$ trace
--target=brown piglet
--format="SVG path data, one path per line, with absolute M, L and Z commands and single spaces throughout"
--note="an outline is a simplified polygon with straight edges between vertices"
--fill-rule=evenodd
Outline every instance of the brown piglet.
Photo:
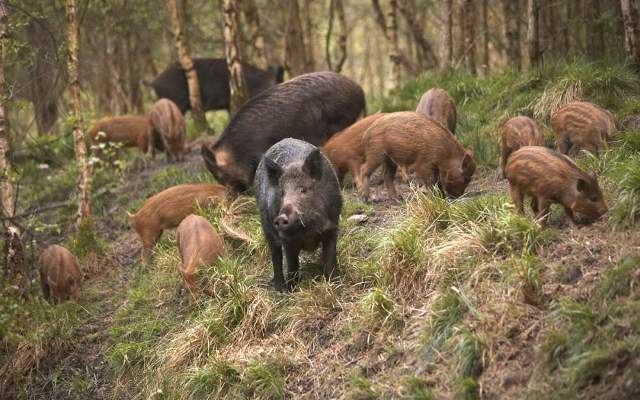
M 361 184 L 360 173 L 360 169 L 364 161 L 364 148 L 362 140 L 364 133 L 371 125 L 385 114 L 378 113 L 359 120 L 355 123 L 342 131 L 334 135 L 321 149 L 324 155 L 329 159 L 335 170 L 339 181 L 341 185 L 347 172 L 351 173 L 353 179 L 358 189 Z
M 531 207 L 537 218 L 541 218 L 545 225 L 547 221 L 551 203 L 558 203 L 563 206 L 568 216 L 577 224 L 590 224 L 607 212 L 607 207 L 595 175 L 592 171 L 586 172 L 580 169 L 569 157 L 544 147 L 534 146 L 524 146 L 510 156 L 506 169 L 506 175 L 510 185 L 511 197 L 519 212 L 524 213 L 524 199 L 526 195 L 532 198 Z
M 213 265 L 224 252 L 224 243 L 222 238 L 205 218 L 191 214 L 184 219 L 179 225 L 177 231 L 177 241 L 182 261 L 179 271 L 184 281 L 185 285 L 190 297 L 191 303 L 195 299 L 194 292 L 196 284 L 196 278 L 197 270 L 200 266 L 207 265 Z
M 506 164 L 510 155 L 521 147 L 528 146 L 544 146 L 544 135 L 534 120 L 525 116 L 517 116 L 510 119 L 502 125 L 501 131 L 500 152 L 500 172 L 502 179 L 506 178 L 505 172 Z
M 440 123 L 450 131 L 455 134 L 457 119 L 457 113 L 454 99 L 450 96 L 448 92 L 443 89 L 435 87 L 429 90 L 423 94 L 415 111 L 435 120 Z
M 128 214 L 142 243 L 142 262 L 145 263 L 154 245 L 161 235 L 163 230 L 177 227 L 186 216 L 195 212 L 197 205 L 206 206 L 213 203 L 225 201 L 228 195 L 227 189 L 223 185 L 213 184 L 182 184 L 167 189 L 149 198 L 136 214 Z
M 146 153 L 148 149 L 152 130 L 149 118 L 145 116 L 123 115 L 125 116 L 115 116 L 103 118 L 94 124 L 88 133 L 91 145 L 95 146 L 100 144 L 109 142 L 121 144 L 124 147 L 137 147 L 141 152 Z
M 42 288 L 45 298 L 55 301 L 53 302 L 64 301 L 71 299 L 77 301 L 81 285 L 81 274 L 79 264 L 75 256 L 67 249 L 59 245 L 52 245 L 43 250 L 39 258 L 40 275 Z
M 550 122 L 555 134 L 557 148 L 561 153 L 574 156 L 580 149 L 587 150 L 597 155 L 603 148 L 605 143 L 613 139 L 617 130 L 616 125 L 616 120 L 612 113 L 592 103 L 586 102 L 571 102 L 561 108 L 552 115 Z
M 186 152 L 186 126 L 184 117 L 175 103 L 168 99 L 164 98 L 154 103 L 149 114 L 154 144 L 151 149 L 153 157 L 155 155 L 156 147 L 160 147 L 164 148 L 168 160 L 182 161 Z M 160 141 L 162 146 L 154 145 Z
M 374 122 L 364 135 L 363 140 L 365 147 L 365 161 L 361 170 L 362 187 L 360 191 L 361 196 L 366 200 L 369 194 L 369 177 L 381 164 L 385 164 L 385 184 L 390 196 L 396 196 L 393 180 L 397 167 L 413 168 L 417 176 L 428 188 L 437 183 L 447 195 L 455 197 L 461 196 L 469 183 L 475 170 L 475 163 L 472 148 L 465 149 L 451 132 L 437 121 L 416 112 L 397 112 L 388 114 Z

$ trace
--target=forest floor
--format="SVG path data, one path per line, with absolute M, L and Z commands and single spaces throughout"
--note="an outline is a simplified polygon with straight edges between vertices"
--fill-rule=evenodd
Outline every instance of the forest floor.
M 4 312 L 10 308 L 0 301 L 0 328 L 7 333 L 0 354 L 0 397 L 27 399 L 189 399 L 212 398 L 247 399 L 358 399 L 399 398 L 409 399 L 488 398 L 515 399 L 623 399 L 640 397 L 640 210 L 640 136 L 634 129 L 619 133 L 619 139 L 598 159 L 585 156 L 579 163 L 596 171 L 611 212 L 591 226 L 574 226 L 559 207 L 553 207 L 547 229 L 530 217 L 517 214 L 507 194 L 507 182 L 498 179 L 495 167 L 496 127 L 506 113 L 532 115 L 553 102 L 549 93 L 563 98 L 576 75 L 587 99 L 596 99 L 623 117 L 637 106 L 635 75 L 625 84 L 626 70 L 571 64 L 524 74 L 512 73 L 482 80 L 464 76 L 428 76 L 410 83 L 380 108 L 386 111 L 413 109 L 421 93 L 437 84 L 448 90 L 460 105 L 460 135 L 466 144 L 475 144 L 479 166 L 465 196 L 453 202 L 398 182 L 403 201 L 388 200 L 381 187 L 376 187 L 372 204 L 361 203 L 350 188 L 345 189 L 338 252 L 338 282 L 325 283 L 316 254 L 303 256 L 300 283 L 292 293 L 278 294 L 268 283 L 273 272 L 252 197 L 244 195 L 230 207 L 211 207 L 196 211 L 219 229 L 223 218 L 251 239 L 243 242 L 227 238 L 230 253 L 215 266 L 201 270 L 202 295 L 190 306 L 176 268 L 180 261 L 173 232 L 166 232 L 155 248 L 153 262 L 140 266 L 139 242 L 123 211 L 136 211 L 150 195 L 180 183 L 213 181 L 195 150 L 184 163 L 172 164 L 133 156 L 119 176 L 97 177 L 103 194 L 96 200 L 96 227 L 102 242 L 102 255 L 81 258 L 86 279 L 79 302 L 53 306 L 37 297 L 15 309 L 29 311 L 6 319 Z M 50 244 L 73 232 L 73 209 L 63 211 L 68 226 L 56 227 L 56 216 L 41 216 L 41 243 Z M 72 196 L 76 173 L 60 171 L 61 176 L 68 191 L 40 189 L 41 197 L 55 202 Z

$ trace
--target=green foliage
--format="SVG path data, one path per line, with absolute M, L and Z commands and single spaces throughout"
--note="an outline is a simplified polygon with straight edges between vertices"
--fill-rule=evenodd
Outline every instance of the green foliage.
M 423 378 L 415 376 L 409 376 L 402 379 L 400 385 L 400 392 L 402 399 L 411 400 L 431 400 L 435 398 L 435 396 L 428 381 Z
M 106 252 L 107 245 L 105 241 L 101 239 L 97 236 L 94 224 L 91 218 L 83 218 L 77 226 L 77 229 L 75 233 L 69 237 L 67 245 L 68 249 L 81 261 L 92 255 L 98 257 L 103 256 Z
M 373 384 L 366 378 L 359 374 L 353 374 L 349 382 L 349 390 L 346 396 L 347 399 L 352 400 L 374 400 L 380 398 L 380 393 L 375 389 Z
M 621 263 L 606 270 L 597 288 L 597 293 L 602 300 L 613 300 L 619 297 L 629 296 L 632 292 L 640 283 L 640 257 L 631 257 L 623 260 Z

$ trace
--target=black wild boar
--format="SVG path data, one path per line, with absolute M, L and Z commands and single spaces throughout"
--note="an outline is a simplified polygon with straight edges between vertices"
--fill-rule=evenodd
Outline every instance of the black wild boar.
M 256 168 L 262 155 L 273 145 L 283 139 L 289 137 L 303 140 L 317 146 L 324 144 L 333 134 L 354 123 L 363 112 L 365 107 L 364 93 L 361 87 L 351 80 L 332 72 L 318 72 L 299 76 L 289 81 L 266 90 L 248 101 L 238 112 L 212 148 L 202 146 L 202 154 L 207 168 L 219 182 L 237 192 L 242 191 L 252 184 Z
M 261 215 L 263 231 L 271 253 L 274 271 L 274 285 L 277 290 L 282 291 L 293 286 L 299 266 L 299 254 L 301 250 L 314 251 L 321 242 L 323 247 L 324 276 L 329 279 L 333 276 L 336 263 L 336 247 L 342 201 L 339 184 L 335 173 L 329 161 L 323 156 L 318 148 L 306 142 L 288 137 L 272 146 L 264 155 L 257 169 L 255 179 L 256 199 Z M 286 283 L 283 274 L 283 248 L 287 261 L 288 278 Z
M 195 58 L 194 64 L 199 80 L 201 100 L 204 111 L 229 109 L 230 94 L 228 70 L 226 60 L 227 59 Z M 174 63 L 166 69 L 149 84 L 154 90 L 158 98 L 166 98 L 172 100 L 179 108 L 183 114 L 190 109 L 188 87 L 185 74 L 179 63 Z M 283 67 L 271 67 L 266 71 L 248 64 L 243 64 L 243 70 L 251 97 L 283 81 Z

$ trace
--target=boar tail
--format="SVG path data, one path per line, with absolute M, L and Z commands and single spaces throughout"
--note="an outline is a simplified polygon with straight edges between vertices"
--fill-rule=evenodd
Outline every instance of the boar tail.
M 229 237 L 243 242 L 248 244 L 252 244 L 253 240 L 245 233 L 237 230 L 232 227 L 228 221 L 227 222 L 224 217 L 219 220 L 219 224 L 221 229 L 225 235 Z
M 133 219 L 135 218 L 135 214 L 133 214 L 125 210 L 125 212 L 127 215 L 129 219 Z

